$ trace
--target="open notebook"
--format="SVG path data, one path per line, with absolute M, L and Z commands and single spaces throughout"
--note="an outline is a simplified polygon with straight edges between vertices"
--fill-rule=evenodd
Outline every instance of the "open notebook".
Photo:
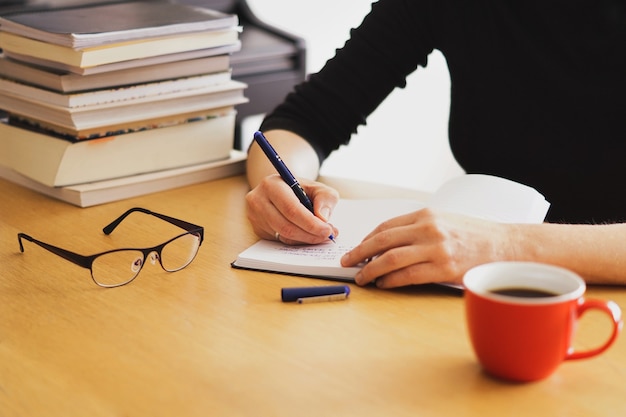
M 330 242 L 318 245 L 302 246 L 289 246 L 276 241 L 260 240 L 239 254 L 232 266 L 236 268 L 250 269 L 351 282 L 360 267 L 343 268 L 340 264 L 341 256 L 356 245 L 382 221 L 426 207 L 473 216 L 495 221 L 509 223 L 540 223 L 544 220 L 550 205 L 541 194 L 532 188 L 512 181 L 493 176 L 477 174 L 469 174 L 452 179 L 440 187 L 427 202 L 405 199 L 373 199 L 359 200 L 341 199 L 333 212 L 330 222 L 337 227 L 340 232 L 336 239 L 336 243 Z

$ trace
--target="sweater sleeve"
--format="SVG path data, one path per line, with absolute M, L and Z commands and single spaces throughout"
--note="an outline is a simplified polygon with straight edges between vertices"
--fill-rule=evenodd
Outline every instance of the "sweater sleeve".
M 406 84 L 406 77 L 420 65 L 426 67 L 428 55 L 433 51 L 432 32 L 429 27 L 427 1 L 409 0 L 380 0 L 372 5 L 372 9 L 358 28 L 351 30 L 349 40 L 321 70 L 296 87 L 276 109 L 266 117 L 261 126 L 261 130 L 282 129 L 293 131 L 307 140 L 316 150 L 321 161 L 342 144 L 347 144 L 359 125 L 366 125 L 366 119 L 391 92 L 396 87 L 403 88 Z

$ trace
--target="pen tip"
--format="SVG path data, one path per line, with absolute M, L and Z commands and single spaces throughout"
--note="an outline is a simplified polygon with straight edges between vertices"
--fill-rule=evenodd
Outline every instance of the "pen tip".
M 332 242 L 336 244 L 335 238 L 334 235 L 330 235 L 329 238 Z

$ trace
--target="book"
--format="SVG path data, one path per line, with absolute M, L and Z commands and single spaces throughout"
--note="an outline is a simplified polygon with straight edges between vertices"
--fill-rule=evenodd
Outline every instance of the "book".
M 62 186 L 103 180 L 224 159 L 229 156 L 234 143 L 235 110 L 225 114 L 179 124 L 100 138 L 73 142 L 0 122 L 0 165 L 9 167 L 23 175 L 48 186 Z
M 65 128 L 34 119 L 13 114 L 8 115 L 8 124 L 47 135 L 68 140 L 74 142 L 81 140 L 94 139 L 110 136 L 180 124 L 192 120 L 204 119 L 213 116 L 222 114 L 226 111 L 232 110 L 234 106 L 226 106 L 212 109 L 196 111 L 180 114 L 174 114 L 137 121 L 96 127 L 77 131 L 71 128 Z
M 238 17 L 234 14 L 228 14 L 204 8 L 170 2 L 144 2 L 139 1 L 99 5 L 89 5 L 9 14 L 0 17 L 1 30 L 29 38 L 40 40 L 47 43 L 65 46 L 75 49 L 131 40 L 202 31 L 208 31 L 238 26 Z
M 364 237 L 383 221 L 391 218 L 427 207 L 448 212 L 453 212 L 504 223 L 543 223 L 550 205 L 538 191 L 525 185 L 498 177 L 479 174 L 468 174 L 451 179 L 440 187 L 427 202 L 405 199 L 369 199 L 359 200 L 341 199 L 332 214 L 330 222 L 340 230 L 334 241 L 317 245 L 289 246 L 276 241 L 261 240 L 241 252 L 232 263 L 231 267 L 342 281 L 352 282 L 360 267 L 341 267 L 340 260 L 342 255 L 360 243 Z
M 127 100 L 73 108 L 69 108 L 26 99 L 22 97 L 6 94 L 0 94 L 0 108 L 11 114 L 18 115 L 26 119 L 56 127 L 77 136 L 86 130 L 132 123 L 164 117 L 171 117 L 177 114 L 204 111 L 216 108 L 236 105 L 247 101 L 243 94 L 246 84 L 234 80 L 229 82 L 207 87 Z
M 36 65 L 41 67 L 83 75 L 99 74 L 103 73 L 157 65 L 219 55 L 230 54 L 241 50 L 241 43 L 239 40 L 232 44 L 204 49 L 180 52 L 154 56 L 145 58 L 116 62 L 90 67 L 80 67 L 40 58 L 9 51 L 3 51 L 3 55 L 15 61 Z
M 51 104 L 57 106 L 72 108 L 119 102 L 153 96 L 163 96 L 167 94 L 213 86 L 226 83 L 231 80 L 230 70 L 221 73 L 206 74 L 183 78 L 162 80 L 150 83 L 126 85 L 105 89 L 95 89 L 87 91 L 71 93 L 60 93 L 0 77 L 0 94 L 12 95 L 30 101 Z
M 0 165 L 0 178 L 64 202 L 80 207 L 88 207 L 186 186 L 241 174 L 245 171 L 246 154 L 241 151 L 231 150 L 230 156 L 226 159 L 207 163 L 114 179 L 65 187 L 51 187 L 42 184 L 18 173 L 10 168 Z
M 124 61 L 133 60 L 188 51 L 198 50 L 227 45 L 238 42 L 238 27 L 207 32 L 196 32 L 171 35 L 162 37 L 134 40 L 80 49 L 75 49 L 0 31 L 0 49 L 12 53 L 31 56 L 72 66 L 84 68 Z
M 60 69 L 46 67 L 14 60 L 8 57 L 0 57 L 0 77 L 51 90 L 64 93 L 72 93 L 89 90 L 103 89 L 138 84 L 142 84 L 170 79 L 175 79 L 205 74 L 223 73 L 230 70 L 230 58 L 228 54 L 212 56 L 164 63 L 83 75 Z

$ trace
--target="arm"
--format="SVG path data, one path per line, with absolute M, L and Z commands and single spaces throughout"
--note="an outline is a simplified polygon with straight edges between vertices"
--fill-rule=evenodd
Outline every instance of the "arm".
M 255 143 L 250 149 L 248 163 L 248 180 L 252 190 L 247 197 L 248 217 L 256 234 L 261 238 L 272 239 L 280 238 L 284 243 L 320 243 L 328 240 L 330 226 L 326 223 L 339 197 L 335 191 L 314 181 L 318 174 L 320 163 L 333 151 L 348 141 L 357 128 L 394 88 L 404 86 L 406 76 L 427 61 L 426 57 L 432 50 L 432 42 L 425 32 L 415 33 L 417 26 L 425 28 L 430 25 L 415 23 L 422 14 L 423 4 L 404 0 L 389 0 L 372 4 L 372 11 L 358 28 L 351 31 L 351 37 L 319 73 L 311 75 L 308 80 L 296 87 L 286 98 L 263 122 L 260 128 L 299 181 L 313 202 L 315 217 L 300 204 L 282 181 Z M 417 38 L 424 38 L 418 45 L 413 40 Z M 339 231 L 335 230 L 331 234 L 336 236 Z
M 583 224 L 546 224 L 539 225 L 524 225 L 510 226 L 509 236 L 514 248 L 513 256 L 518 253 L 528 260 L 553 264 L 567 268 L 579 274 L 590 284 L 626 284 L 626 224 L 603 224 L 599 225 Z
M 378 287 L 389 288 L 412 284 L 435 282 L 461 283 L 464 273 L 469 269 L 482 263 L 498 261 L 530 261 L 548 263 L 564 267 L 578 273 L 590 284 L 626 284 L 626 224 L 595 225 L 545 224 L 535 225 L 503 224 L 457 215 L 436 212 L 426 209 L 390 220 L 380 225 L 358 246 L 343 257 L 342 264 L 346 267 L 373 258 L 356 278 L 358 284 L 363 285 L 375 280 Z
M 338 200 L 338 192 L 314 180 L 318 175 L 320 163 L 316 152 L 308 142 L 294 133 L 284 130 L 265 131 L 264 134 L 289 168 L 298 179 L 307 194 L 313 202 L 315 215 L 311 214 L 298 200 L 292 191 L 280 177 L 263 152 L 254 141 L 251 145 L 247 162 L 247 178 L 252 189 L 245 198 L 248 218 L 256 234 L 263 239 L 276 239 L 278 233 L 282 242 L 291 244 L 306 243 L 310 244 L 327 242 L 329 235 L 337 235 L 339 231 L 327 223 Z
M 430 27 L 426 4 L 431 2 L 400 0 L 388 0 L 372 4 L 372 10 L 358 27 L 350 31 L 350 37 L 318 73 L 308 75 L 306 81 L 298 85 L 263 121 L 260 131 L 286 130 L 306 139 L 313 147 L 321 162 L 342 145 L 348 144 L 359 125 L 364 125 L 368 116 L 377 108 L 394 89 L 406 86 L 406 77 L 420 65 L 426 66 L 428 54 L 432 52 L 434 45 L 433 35 L 426 29 Z

